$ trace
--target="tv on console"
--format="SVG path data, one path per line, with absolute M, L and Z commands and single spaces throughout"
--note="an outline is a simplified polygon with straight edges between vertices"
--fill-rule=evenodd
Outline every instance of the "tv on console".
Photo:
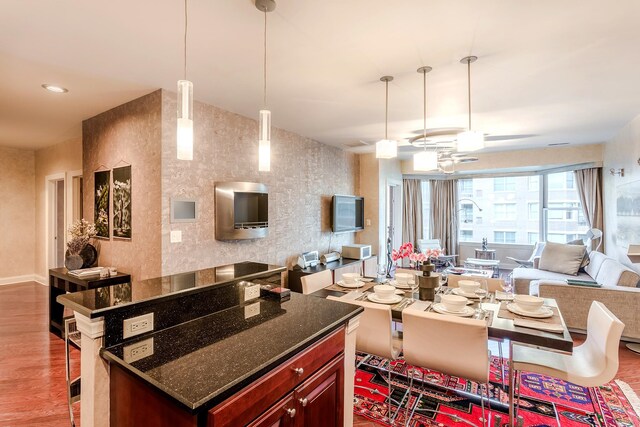
M 364 229 L 364 198 L 362 197 L 346 195 L 334 195 L 332 199 L 332 231 L 337 233 L 358 231 Z

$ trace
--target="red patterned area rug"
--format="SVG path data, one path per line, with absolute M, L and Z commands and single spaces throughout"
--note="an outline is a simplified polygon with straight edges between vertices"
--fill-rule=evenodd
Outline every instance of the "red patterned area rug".
M 520 408 L 518 413 L 524 427 L 629 427 L 640 426 L 640 404 L 636 395 L 626 384 L 618 380 L 597 388 L 585 388 L 556 378 L 524 372 L 521 379 Z M 446 375 L 439 372 L 420 368 L 414 370 L 413 393 L 409 396 L 409 366 L 401 359 L 391 363 L 392 400 L 391 409 L 393 414 L 402 400 L 402 408 L 396 416 L 394 425 L 405 425 L 407 401 L 408 396 L 410 412 L 415 409 L 409 425 L 413 427 L 432 427 L 474 425 L 481 425 L 482 414 L 479 383 Z M 389 361 L 372 355 L 358 354 L 358 367 L 355 380 L 355 397 L 354 412 L 382 425 L 389 425 L 389 410 L 387 404 L 387 380 Z M 508 377 L 502 385 L 502 371 L 507 375 L 508 360 L 492 356 L 489 392 L 491 402 L 489 410 L 485 401 L 485 414 L 491 427 L 508 425 Z

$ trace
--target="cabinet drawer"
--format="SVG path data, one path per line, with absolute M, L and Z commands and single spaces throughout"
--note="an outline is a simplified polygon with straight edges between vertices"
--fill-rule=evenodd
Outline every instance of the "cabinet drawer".
M 338 330 L 282 364 L 219 405 L 209 411 L 208 420 L 208 427 L 214 427 L 246 425 L 270 407 L 283 396 L 295 388 L 306 379 L 336 356 L 344 351 L 344 326 Z

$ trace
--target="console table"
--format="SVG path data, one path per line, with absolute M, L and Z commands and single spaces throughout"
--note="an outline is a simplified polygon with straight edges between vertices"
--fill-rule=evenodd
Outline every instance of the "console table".
M 64 268 L 49 269 L 49 331 L 62 338 L 64 337 L 64 330 L 63 317 L 64 307 L 56 301 L 57 296 L 70 292 L 74 292 L 131 282 L 131 275 L 119 272 L 117 275 L 105 278 L 101 278 L 97 276 L 82 279 L 68 274 L 68 270 Z

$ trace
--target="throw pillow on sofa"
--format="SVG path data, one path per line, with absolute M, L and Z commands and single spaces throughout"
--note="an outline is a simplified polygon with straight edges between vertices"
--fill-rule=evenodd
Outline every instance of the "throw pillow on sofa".
M 587 265 L 589 265 L 590 261 L 589 254 L 587 250 L 585 250 L 585 252 L 583 260 L 580 267 L 579 271 L 586 272 L 585 269 Z M 571 241 L 567 242 L 567 245 L 577 245 L 586 246 L 583 240 L 584 239 L 578 239 Z
M 538 268 L 542 270 L 571 275 L 577 275 L 579 269 L 583 261 L 586 250 L 586 246 L 561 244 L 557 243 L 547 242 L 541 255 Z

